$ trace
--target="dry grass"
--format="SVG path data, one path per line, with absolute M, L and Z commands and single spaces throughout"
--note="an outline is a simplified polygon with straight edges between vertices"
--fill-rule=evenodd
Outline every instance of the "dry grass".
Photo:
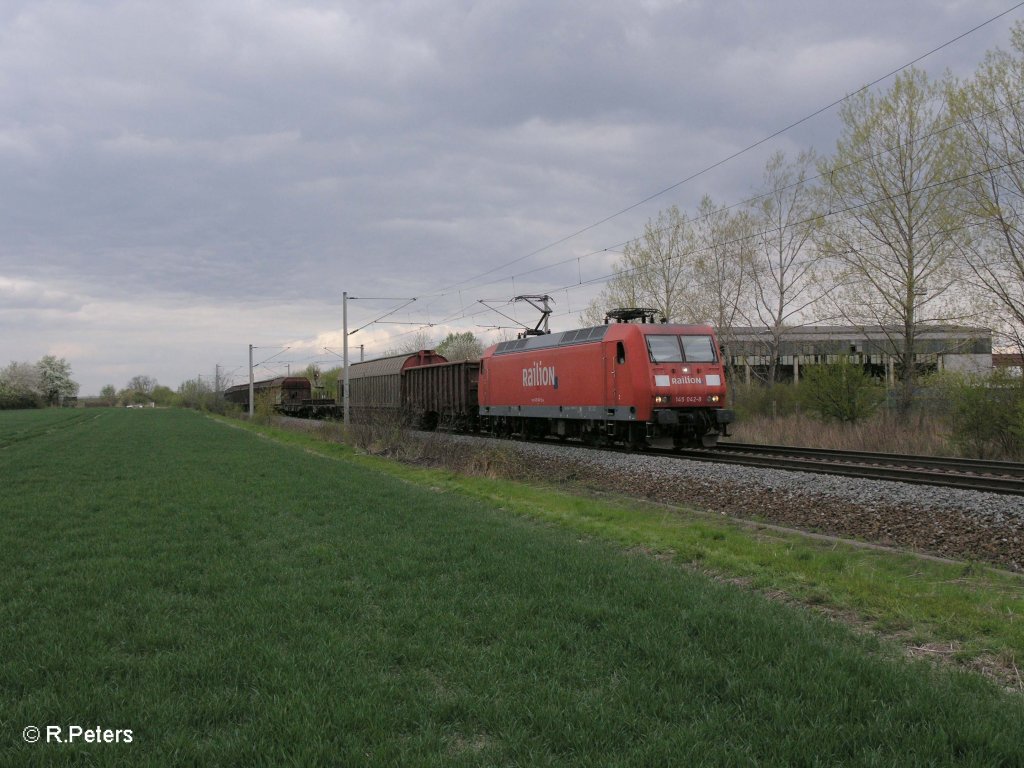
M 881 412 L 868 419 L 852 425 L 835 422 L 824 422 L 800 413 L 783 417 L 751 416 L 731 427 L 732 440 L 736 442 L 898 453 L 925 455 L 953 455 L 954 451 L 949 441 L 948 432 L 938 419 L 923 413 L 913 414 L 904 422 L 888 412 Z

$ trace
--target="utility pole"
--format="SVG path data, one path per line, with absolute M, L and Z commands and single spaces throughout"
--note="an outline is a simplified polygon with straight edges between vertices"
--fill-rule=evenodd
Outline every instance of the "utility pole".
M 249 405 L 248 412 L 250 420 L 254 417 L 254 387 L 253 364 L 253 346 L 251 343 L 249 346 Z
M 349 425 L 349 368 L 348 351 L 349 347 L 348 340 L 347 307 L 348 295 L 347 290 L 343 294 L 343 384 L 342 388 L 343 412 L 343 421 L 346 427 Z

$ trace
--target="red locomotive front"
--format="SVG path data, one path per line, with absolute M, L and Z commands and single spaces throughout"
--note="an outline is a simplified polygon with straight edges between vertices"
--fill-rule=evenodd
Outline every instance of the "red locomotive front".
M 537 436 L 577 437 L 589 442 L 624 442 L 638 446 L 670 439 L 677 446 L 693 444 L 713 445 L 732 420 L 732 412 L 724 408 L 726 391 L 724 373 L 714 332 L 709 326 L 619 323 L 503 342 L 485 351 L 480 374 L 479 392 L 481 427 L 498 433 Z

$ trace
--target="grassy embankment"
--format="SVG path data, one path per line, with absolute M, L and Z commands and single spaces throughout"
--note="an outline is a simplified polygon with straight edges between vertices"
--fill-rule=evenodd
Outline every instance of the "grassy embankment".
M 0 414 L 0 459 L 5 489 L 0 504 L 0 649 L 0 764 L 403 764 L 888 764 L 1011 765 L 1022 759 L 1024 701 L 977 677 L 894 658 L 889 647 L 810 613 L 627 549 L 666 552 L 761 586 L 805 579 L 786 563 L 819 563 L 814 574 L 878 574 L 887 555 L 818 544 L 622 503 L 599 503 L 490 480 L 392 467 L 301 435 L 265 441 L 186 411 L 109 411 Z M 942 586 L 938 564 L 895 557 L 884 581 L 933 582 L 950 609 L 983 587 L 993 593 L 988 624 L 970 624 L 1009 649 L 1020 648 L 1013 617 L 1000 616 L 997 605 L 1020 611 L 1004 592 L 1020 582 L 979 568 Z M 22 728 L 50 724 L 133 729 L 132 745 L 22 744 Z M 831 599 L 832 583 L 806 586 Z M 311 446 L 346 461 L 309 455 Z

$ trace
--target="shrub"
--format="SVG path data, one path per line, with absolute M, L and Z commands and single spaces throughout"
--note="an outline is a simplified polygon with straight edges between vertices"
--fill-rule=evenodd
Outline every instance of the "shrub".
M 953 444 L 966 455 L 979 458 L 1002 457 L 1015 457 L 1024 454 L 1024 382 L 1000 370 L 987 375 L 943 374 L 934 378 L 934 386 L 941 394 L 942 412 L 949 427 Z
M 408 420 L 402 413 L 393 412 L 352 411 L 350 421 L 346 430 L 348 440 L 355 446 L 371 454 L 390 456 L 397 456 L 408 441 Z
M 800 411 L 799 390 L 794 385 L 787 383 L 778 383 L 767 386 L 754 383 L 749 385 L 736 385 L 732 391 L 733 406 L 740 421 L 758 416 L 777 418 L 791 415 Z
M 841 362 L 806 367 L 799 387 L 800 401 L 807 410 L 826 420 L 834 420 L 846 423 L 855 423 L 874 413 L 885 398 L 885 391 L 880 382 L 870 376 L 858 365 L 846 362 Z
M 256 392 L 254 400 L 253 417 L 254 422 L 260 424 L 269 424 L 276 420 L 276 415 L 274 397 L 271 392 Z
M 0 410 L 26 409 L 43 407 L 43 402 L 41 397 L 35 393 L 24 391 L 17 391 L 10 388 L 7 388 L 0 384 Z

